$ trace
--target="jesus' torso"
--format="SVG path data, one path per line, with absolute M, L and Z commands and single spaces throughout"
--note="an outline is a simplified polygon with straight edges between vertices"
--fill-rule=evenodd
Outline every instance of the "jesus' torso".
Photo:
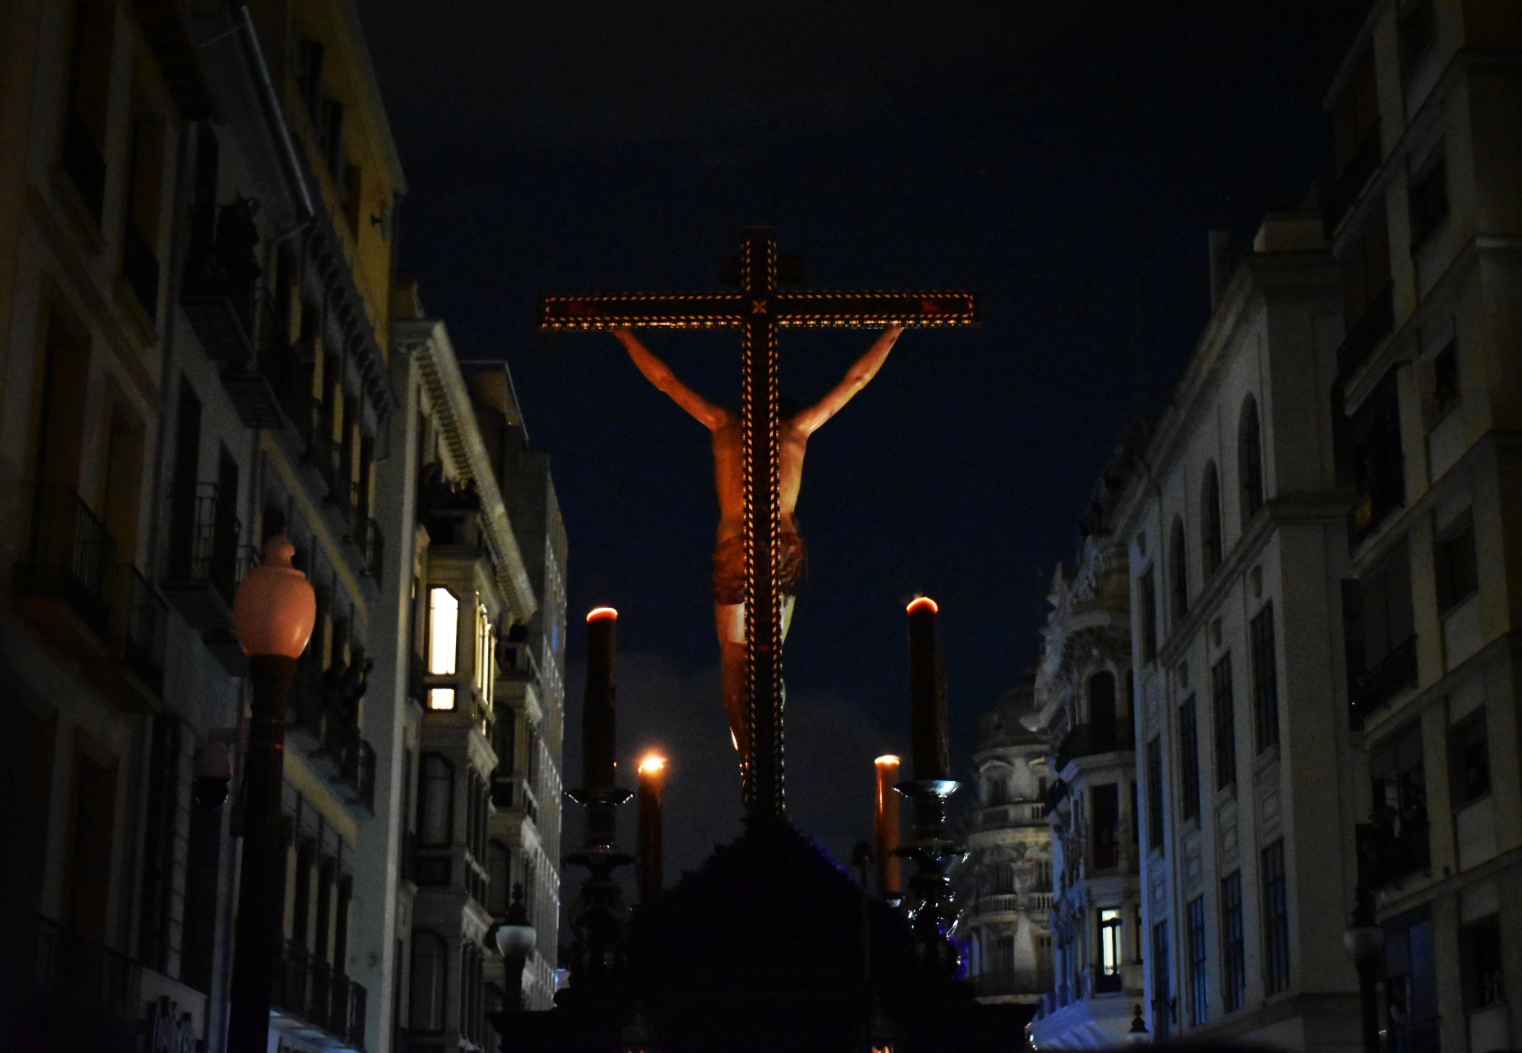
M 717 541 L 721 544 L 732 537 L 744 536 L 744 482 L 743 431 L 740 413 L 729 412 L 719 426 L 711 430 L 720 516 Z M 794 513 L 800 488 L 801 474 L 808 435 L 790 419 L 784 418 L 778 424 L 779 445 L 778 449 L 780 532 L 786 533 L 796 532 Z

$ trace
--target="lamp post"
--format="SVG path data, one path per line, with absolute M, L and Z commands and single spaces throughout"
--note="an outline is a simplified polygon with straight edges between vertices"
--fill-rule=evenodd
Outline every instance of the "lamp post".
M 529 922 L 524 904 L 524 886 L 519 882 L 514 885 L 511 902 L 503 921 L 496 929 L 495 938 L 497 947 L 504 960 L 507 997 L 506 1012 L 515 1013 L 523 1011 L 522 977 L 528 956 L 534 951 L 537 938 L 536 930 Z
M 1345 951 L 1357 970 L 1359 985 L 1361 1027 L 1364 1053 L 1380 1053 L 1379 1021 L 1376 996 L 1377 974 L 1382 963 L 1385 949 L 1385 932 L 1376 922 L 1372 892 L 1361 883 L 1355 890 L 1355 906 L 1343 936 Z
M 312 632 L 316 616 L 315 594 L 305 575 L 291 565 L 295 546 L 282 534 L 266 541 L 263 561 L 238 585 L 232 618 L 237 639 L 249 658 L 249 674 L 253 692 L 245 769 L 244 831 L 232 977 L 227 1050 L 231 1053 L 267 1053 L 269 1019 L 282 919 L 286 867 L 279 851 L 285 714 L 290 685 Z

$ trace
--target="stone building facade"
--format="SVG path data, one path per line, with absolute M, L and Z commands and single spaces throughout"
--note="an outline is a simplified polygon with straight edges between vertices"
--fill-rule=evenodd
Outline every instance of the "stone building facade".
M 1518 745 L 1522 658 L 1517 646 L 1522 582 L 1522 454 L 1522 323 L 1516 292 L 1522 260 L 1522 162 L 1515 150 L 1522 112 L 1522 14 L 1514 5 L 1476 0 L 1376 2 L 1328 93 L 1336 135 L 1326 223 L 1343 277 L 1345 331 L 1327 394 L 1345 413 L 1338 481 L 1352 497 L 1340 546 L 1347 560 L 1341 599 L 1348 674 L 1343 704 L 1359 764 L 1357 813 L 1361 882 L 1372 892 L 1387 941 L 1379 989 L 1380 1019 L 1392 1045 L 1411 1050 L 1485 1051 L 1522 1042 L 1522 783 Z
M 1052 844 L 1044 804 L 1048 782 L 1046 739 L 1023 725 L 1033 712 L 1032 684 L 1028 681 L 1006 692 L 981 718 L 978 748 L 973 758 L 976 801 L 964 839 L 967 858 L 956 878 L 966 906 L 958 923 L 957 938 L 965 948 L 969 979 L 981 1001 L 1036 1003 L 1052 986 L 1052 944 L 1049 921 L 1052 898 Z

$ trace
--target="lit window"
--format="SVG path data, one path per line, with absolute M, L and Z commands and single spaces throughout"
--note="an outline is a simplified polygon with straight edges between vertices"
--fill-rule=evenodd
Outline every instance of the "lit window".
M 447 588 L 434 587 L 429 590 L 429 641 L 428 670 L 431 675 L 453 675 L 456 668 L 459 602 Z
M 1112 976 L 1119 973 L 1122 961 L 1122 925 L 1121 914 L 1118 909 L 1101 909 L 1100 916 L 1101 960 L 1103 975 Z
M 431 688 L 428 693 L 428 709 L 439 711 L 450 711 L 455 709 L 455 697 L 456 693 L 454 688 Z
M 492 692 L 494 677 L 493 658 L 494 660 L 493 635 L 494 631 L 487 608 L 477 602 L 475 684 L 484 709 L 490 709 L 493 697 Z

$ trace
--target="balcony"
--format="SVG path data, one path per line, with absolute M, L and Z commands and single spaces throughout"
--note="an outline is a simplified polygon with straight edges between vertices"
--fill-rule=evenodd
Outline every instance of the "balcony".
M 1021 995 L 1044 995 L 1052 990 L 1053 976 L 1051 969 L 993 970 L 970 977 L 975 995 L 980 998 Z
M 272 1023 L 277 1030 L 287 1030 L 305 1025 L 321 1032 L 335 1040 L 331 1045 L 363 1050 L 365 1043 L 365 1016 L 367 993 L 364 987 L 335 971 L 329 963 L 296 944 L 287 942 L 275 965 L 272 999 L 275 1018 Z
M 93 1035 L 92 1050 L 135 1050 L 141 968 L 127 956 L 96 943 L 46 918 L 33 918 L 34 953 L 30 980 L 53 1012 L 77 1015 L 103 1027 L 100 1033 Z
M 375 770 L 376 762 L 373 747 L 363 739 L 356 717 L 358 699 L 345 697 L 353 688 L 344 684 L 347 673 L 343 670 L 319 671 L 315 659 L 304 655 L 290 690 L 288 735 L 293 747 L 301 749 L 317 771 L 341 790 L 347 804 L 360 806 L 373 815 Z
M 1044 823 L 1046 811 L 1045 805 L 1038 803 L 1019 803 L 980 807 L 975 810 L 973 816 L 973 826 L 975 830 L 982 831 L 1035 823 Z
M 1339 173 L 1324 184 L 1326 191 L 1323 196 L 1325 211 L 1324 221 L 1327 238 L 1331 241 L 1338 226 L 1380 165 L 1382 158 L 1381 125 L 1376 117 L 1352 155 Z
M 70 486 L 43 487 L 32 509 L 32 543 L 29 553 L 15 568 L 13 584 L 17 605 L 45 633 L 68 652 L 86 656 L 100 657 L 111 630 L 110 568 L 115 564 L 116 543 L 101 521 Z
M 1360 883 L 1371 889 L 1379 889 L 1399 885 L 1410 876 L 1430 874 L 1429 826 L 1424 815 L 1414 815 L 1387 827 L 1359 823 L 1355 830 L 1358 859 L 1358 876 Z
M 1073 760 L 1099 754 L 1134 751 L 1135 745 L 1134 727 L 1129 723 L 1120 723 L 1113 726 L 1083 723 L 1075 726 L 1060 742 L 1055 752 L 1054 764 L 1055 770 L 1061 771 Z
M 504 641 L 499 642 L 497 646 L 497 674 L 500 679 L 519 681 L 533 681 L 538 679 L 540 672 L 533 645 L 526 641 Z
M 206 239 L 207 246 L 188 263 L 185 283 L 180 299 L 181 307 L 208 358 L 220 363 L 242 365 L 254 358 L 258 291 L 252 282 L 234 282 L 226 277 L 210 244 L 210 239 Z
M 1360 724 L 1371 714 L 1386 705 L 1404 689 L 1416 686 L 1418 679 L 1416 636 L 1412 635 L 1355 678 L 1351 685 L 1351 705 L 1355 721 Z
M 1356 323 L 1349 329 L 1337 353 L 1339 376 L 1346 378 L 1366 361 L 1385 335 L 1391 332 L 1394 324 L 1393 309 L 1393 286 L 1387 284 L 1381 292 L 1375 296 Z

